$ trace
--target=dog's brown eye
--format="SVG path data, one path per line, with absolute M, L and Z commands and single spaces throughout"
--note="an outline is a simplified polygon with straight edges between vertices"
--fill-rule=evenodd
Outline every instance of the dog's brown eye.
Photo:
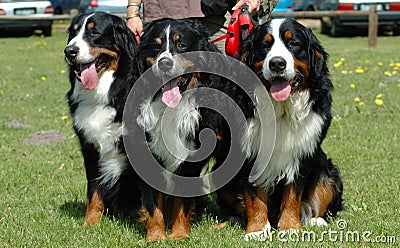
M 183 43 L 178 43 L 177 46 L 178 49 L 181 50 L 185 50 L 186 49 L 186 45 Z
M 298 43 L 294 40 L 292 39 L 288 41 L 288 47 L 291 48 L 298 46 Z

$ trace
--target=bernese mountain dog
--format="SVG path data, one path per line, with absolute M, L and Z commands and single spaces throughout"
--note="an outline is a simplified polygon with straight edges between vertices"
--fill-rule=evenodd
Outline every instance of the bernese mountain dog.
M 262 81 L 264 89 L 258 88 L 254 89 L 258 110 L 254 117 L 248 120 L 248 128 L 243 137 L 243 150 L 249 158 L 252 170 L 248 178 L 250 183 L 264 187 L 265 191 L 258 187 L 236 188 L 236 193 L 242 190 L 240 198 L 247 214 L 247 239 L 270 230 L 271 226 L 284 230 L 302 228 L 302 224 L 326 225 L 326 216 L 334 216 L 343 209 L 342 200 L 343 186 L 338 167 L 333 164 L 322 149 L 321 145 L 326 135 L 331 122 L 332 85 L 327 64 L 328 55 L 311 30 L 292 19 L 273 19 L 256 27 L 240 45 L 238 58 L 253 70 Z M 269 148 L 262 146 L 271 144 L 271 140 L 261 140 L 269 137 L 263 135 L 270 126 L 261 123 L 269 123 L 272 117 L 276 119 L 276 137 L 272 154 L 264 152 Z M 225 206 L 238 206 L 232 197 L 225 200 Z M 269 105 L 271 100 L 273 108 L 263 107 Z M 232 188 L 239 184 L 231 183 Z M 265 94 L 266 87 L 269 94 Z
M 146 26 L 139 45 L 138 55 L 140 74 L 150 69 L 156 78 L 147 83 L 157 84 L 157 91 L 154 96 L 149 96 L 143 103 L 136 123 L 146 132 L 148 146 L 154 156 L 165 169 L 179 176 L 186 177 L 199 177 L 207 166 L 210 158 L 215 161 L 214 168 L 218 168 L 226 157 L 231 145 L 231 130 L 223 116 L 213 109 L 202 106 L 200 102 L 209 96 L 192 92 L 201 88 L 213 89 L 224 93 L 234 100 L 240 106 L 247 106 L 244 99 L 236 97 L 242 94 L 240 89 L 231 81 L 221 76 L 199 70 L 201 65 L 205 65 L 223 69 L 224 61 L 202 61 L 201 56 L 191 59 L 182 55 L 192 52 L 208 52 L 221 53 L 215 45 L 210 42 L 199 21 L 188 19 L 174 19 L 165 18 L 151 22 Z M 169 238 L 179 240 L 189 236 L 191 218 L 195 211 L 199 197 L 166 195 L 144 182 L 141 186 L 142 198 L 142 208 L 141 213 L 142 219 L 147 229 L 146 241 L 153 241 L 159 239 L 166 239 L 165 225 L 171 224 L 171 231 Z M 194 161 L 190 158 L 201 146 L 200 137 L 200 130 L 208 129 L 213 131 L 217 142 L 211 153 L 203 158 Z M 167 137 L 171 133 L 163 133 L 162 122 L 167 130 L 178 129 L 178 137 Z M 225 105 L 230 109 L 230 103 L 222 101 L 213 103 L 217 105 Z M 167 139 L 174 141 L 173 147 L 166 147 Z M 183 144 L 183 149 L 175 150 L 175 144 Z M 173 185 L 166 176 L 167 186 Z
M 124 105 L 129 92 L 138 76 L 137 68 L 134 55 L 137 49 L 137 43 L 133 34 L 127 27 L 125 22 L 122 18 L 102 12 L 84 14 L 74 17 L 67 31 L 69 32 L 68 42 L 64 50 L 65 59 L 69 67 L 69 76 L 71 87 L 67 95 L 70 111 L 73 118 L 73 126 L 80 143 L 86 171 L 87 185 L 87 208 L 84 226 L 97 224 L 103 212 L 135 214 L 140 198 L 137 185 L 137 179 L 133 169 L 129 163 L 124 148 L 122 140 L 123 131 L 122 116 Z

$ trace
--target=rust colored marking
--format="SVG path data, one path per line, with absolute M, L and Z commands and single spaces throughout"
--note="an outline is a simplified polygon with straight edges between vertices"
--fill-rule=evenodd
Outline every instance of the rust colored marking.
M 98 188 L 96 189 L 91 198 L 92 199 L 88 199 L 88 203 L 86 213 L 85 219 L 84 226 L 85 227 L 93 225 L 97 225 L 99 222 L 105 207 L 104 208 L 104 203 Z
M 161 45 L 163 44 L 161 43 L 163 43 L 161 38 L 156 38 L 155 40 L 156 44 Z
M 187 213 L 185 213 L 183 205 L 181 198 L 175 196 L 173 204 L 172 225 L 171 234 L 168 236 L 172 239 L 176 240 L 180 240 L 184 238 L 189 237 L 190 233 L 190 218 L 192 213 L 192 209 Z
M 192 61 L 184 59 L 180 56 L 175 56 L 174 59 L 174 63 L 177 63 L 181 69 L 182 67 L 184 71 L 185 70 L 188 68 L 190 68 L 194 67 L 195 63 Z
M 200 77 L 200 74 L 196 72 L 194 73 L 193 73 L 189 83 L 188 84 L 186 88 L 186 90 L 189 90 L 195 88 L 197 85 L 197 78 Z
M 141 221 L 145 223 L 147 231 L 146 238 L 146 242 L 152 242 L 161 239 L 161 240 L 165 240 L 166 239 L 165 228 L 164 218 L 162 210 L 162 195 L 160 192 L 157 201 L 157 206 L 152 215 L 151 216 L 147 209 L 143 207 L 141 210 Z
M 309 195 L 309 199 L 313 202 L 315 202 L 319 203 L 316 215 L 318 217 L 322 217 L 325 215 L 327 208 L 329 204 L 332 200 L 334 193 L 334 188 L 336 187 L 336 183 L 331 180 L 331 182 L 325 182 L 319 181 L 315 188 L 314 189 Z
M 246 61 L 248 54 L 249 53 L 245 52 L 241 55 L 241 61 Z
M 87 28 L 90 29 L 94 28 L 95 25 L 94 22 L 90 22 L 88 23 L 87 24 Z
M 175 42 L 180 40 L 180 35 L 176 33 L 176 34 L 173 35 L 173 41 Z
M 263 66 L 264 62 L 265 61 L 257 61 L 259 62 L 255 62 L 253 66 L 253 70 L 256 74 L 260 74 L 262 71 Z
M 295 186 L 292 182 L 291 184 L 285 186 L 284 192 L 283 194 L 280 212 L 281 212 L 281 216 L 279 222 L 279 230 L 292 229 L 298 229 L 302 228 L 300 217 L 300 211 L 301 197 L 302 193 L 297 195 L 295 190 Z
M 301 61 L 297 59 L 295 59 L 294 62 L 295 71 L 299 71 L 302 75 L 303 76 L 303 80 L 302 81 L 298 87 L 298 91 L 306 90 L 305 89 L 305 82 L 307 81 L 309 74 L 309 64 L 303 61 Z
M 147 64 L 150 66 L 154 65 L 156 63 L 156 59 L 155 59 L 151 57 L 147 57 L 146 60 Z
M 285 32 L 284 36 L 286 40 L 292 39 L 293 37 L 293 33 L 292 32 L 288 30 L 288 31 Z
M 268 222 L 268 211 L 266 201 L 267 203 L 267 197 L 264 188 L 258 186 L 256 195 L 253 199 L 246 191 L 245 194 L 245 202 L 247 217 L 247 226 L 246 231 L 247 233 L 259 231 L 262 231 Z
M 271 43 L 273 40 L 273 38 L 271 34 L 267 34 L 264 38 L 264 39 L 267 43 Z
M 225 228 L 228 224 L 228 222 L 227 221 L 217 224 L 214 225 L 214 228 L 219 229 Z
M 216 134 L 216 138 L 218 142 L 221 142 L 223 138 L 221 134 L 217 133 Z
M 117 59 L 119 56 L 117 52 L 109 50 L 105 48 L 97 47 L 91 47 L 89 51 L 89 54 L 93 56 L 104 54 L 112 58 Z

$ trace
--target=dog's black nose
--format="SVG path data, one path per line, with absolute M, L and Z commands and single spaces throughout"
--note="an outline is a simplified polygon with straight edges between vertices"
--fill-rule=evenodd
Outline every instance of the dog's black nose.
M 166 72 L 170 70 L 172 68 L 173 64 L 173 60 L 167 57 L 163 57 L 165 58 L 161 58 L 158 62 L 158 67 L 159 67 L 161 71 Z
M 270 60 L 269 65 L 270 70 L 274 71 L 275 72 L 279 72 L 283 71 L 286 67 L 286 61 L 283 57 L 277 56 L 275 57 L 274 57 Z
M 79 51 L 79 47 L 78 47 L 74 45 L 71 45 L 67 46 L 64 50 L 64 54 L 69 58 L 73 58 L 77 56 Z

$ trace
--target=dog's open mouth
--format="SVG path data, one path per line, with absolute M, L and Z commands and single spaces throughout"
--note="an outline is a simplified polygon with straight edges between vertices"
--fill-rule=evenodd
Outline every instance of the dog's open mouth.
M 284 101 L 289 97 L 290 93 L 292 93 L 296 91 L 298 87 L 302 80 L 302 76 L 298 74 L 295 74 L 297 75 L 293 78 L 289 80 L 285 78 L 281 77 L 277 77 L 269 80 L 270 85 L 271 83 L 270 93 L 273 99 L 277 101 Z
M 97 86 L 98 82 L 98 73 L 102 71 L 104 68 L 108 66 L 110 62 L 110 58 L 106 55 L 103 54 L 99 56 L 96 59 L 89 63 L 85 64 L 76 64 L 75 67 L 75 72 L 78 78 L 82 83 L 84 89 L 88 90 L 92 90 Z
M 180 91 L 180 87 L 182 87 L 190 80 L 190 76 L 188 75 L 184 75 L 186 76 L 180 76 L 176 78 L 170 80 L 163 85 L 162 90 L 162 102 L 164 102 L 168 107 L 172 108 L 176 108 L 179 104 L 182 98 L 181 92 Z

